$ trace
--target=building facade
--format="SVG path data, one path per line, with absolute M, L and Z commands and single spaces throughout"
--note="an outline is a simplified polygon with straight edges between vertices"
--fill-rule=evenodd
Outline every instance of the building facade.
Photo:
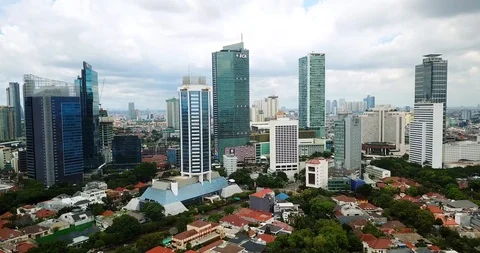
M 306 187 L 308 187 L 328 189 L 328 161 L 324 158 L 318 158 L 307 161 L 306 166 Z
M 372 108 L 375 108 L 375 98 L 374 96 L 366 95 L 368 96 L 364 98 L 363 101 L 365 103 L 366 107 L 365 109 L 368 110 Z
M 434 103 L 443 103 L 443 124 L 446 129 L 446 119 L 447 97 L 447 83 L 448 65 L 448 61 L 441 58 L 441 54 L 429 54 L 424 56 L 423 63 L 415 66 L 415 91 L 414 102 L 417 103 L 425 102 Z M 444 128 L 443 138 L 445 139 L 446 132 Z
M 171 147 L 166 150 L 167 158 L 167 162 L 170 164 L 175 166 L 176 167 L 180 167 L 181 165 L 181 152 L 180 148 L 175 147 Z
M 361 141 L 361 127 L 360 118 L 355 116 L 350 115 L 346 113 L 339 114 L 339 119 L 335 121 L 334 126 L 335 163 L 338 168 L 349 169 L 360 169 L 361 165 L 361 152 L 362 148 Z
M 80 90 L 78 85 L 37 77 L 33 75 L 24 75 L 24 91 L 25 117 L 27 152 L 27 173 L 28 177 L 44 183 L 47 186 L 51 186 L 57 183 L 66 182 L 81 182 L 83 178 L 84 163 L 83 156 L 82 117 L 80 94 Z
M 98 73 L 93 70 L 91 65 L 83 61 L 83 68 L 81 71 L 81 75 L 75 80 L 76 84 L 80 86 L 80 93 L 82 116 L 82 125 L 83 144 L 84 166 L 85 170 L 90 170 L 95 169 L 102 164 L 103 160 L 102 153 L 100 136 L 99 131 L 100 127 L 99 116 L 99 106 L 98 79 Z
M 10 106 L 0 106 L 0 141 L 10 141 L 15 139 L 16 138 L 15 115 L 15 108 Z
M 187 76 L 183 78 L 183 86 L 179 89 L 180 101 L 180 112 L 181 160 L 181 172 L 182 176 L 199 176 L 201 183 L 206 179 L 211 180 L 211 144 L 210 131 L 211 127 L 210 120 L 210 105 L 211 97 L 210 93 L 211 89 L 207 86 L 205 77 L 193 77 Z
M 99 126 L 100 130 L 99 130 L 101 145 L 102 148 L 111 148 L 114 134 L 113 129 L 113 124 L 114 120 L 113 118 L 108 116 L 108 114 L 107 110 L 101 109 L 100 108 L 99 115 Z
M 410 162 L 422 165 L 428 165 L 434 168 L 442 168 L 443 152 L 443 136 L 444 126 L 443 121 L 444 105 L 441 103 L 416 103 L 414 106 L 414 119 L 410 126 L 409 138 L 410 142 L 410 151 L 409 158 Z
M 166 100 L 167 104 L 166 121 L 167 119 L 167 127 L 177 130 L 179 129 L 180 121 L 180 116 L 179 99 L 177 98 L 171 98 Z
M 235 155 L 225 154 L 223 157 L 223 166 L 225 169 L 227 173 L 227 175 L 231 175 L 233 173 L 237 171 L 237 158 Z
M 317 53 L 311 53 L 306 56 L 299 59 L 299 127 L 303 129 L 307 128 L 317 130 L 317 137 L 321 138 L 325 137 L 325 77 L 325 54 Z
M 388 177 L 391 177 L 391 172 L 388 170 L 374 166 L 370 165 L 369 165 L 365 167 L 365 173 L 367 173 L 370 179 L 375 180 L 377 180 Z
M 22 137 L 23 134 L 21 121 L 22 115 L 22 110 L 20 98 L 20 88 L 19 83 L 13 82 L 9 82 L 9 86 L 6 90 L 7 96 L 7 105 L 14 108 L 14 129 L 15 137 L 17 138 Z
M 140 164 L 142 159 L 141 152 L 141 140 L 138 136 L 134 135 L 118 135 L 114 137 L 112 143 L 112 153 L 113 163 L 117 165 L 131 165 Z
M 137 113 L 135 109 L 135 105 L 134 102 L 129 102 L 128 105 L 129 115 L 129 119 L 132 120 L 137 120 Z
M 293 179 L 294 174 L 298 172 L 299 159 L 298 150 L 298 120 L 291 120 L 287 118 L 271 121 L 270 122 L 270 171 L 272 172 L 281 171 L 286 173 L 288 177 Z
M 250 139 L 250 116 L 249 67 L 249 51 L 244 48 L 244 42 L 231 45 L 224 46 L 222 50 L 212 53 L 212 70 L 213 92 L 213 109 L 214 129 L 215 157 L 221 161 L 225 147 L 229 147 L 246 145 Z
M 452 142 L 444 144 L 444 155 L 443 159 L 444 163 L 453 163 L 457 162 L 461 160 L 476 161 L 480 161 L 480 141 L 468 141 Z M 480 139 L 478 136 L 477 139 Z
M 393 108 L 387 105 L 388 106 L 378 106 L 368 111 L 364 112 L 361 116 L 361 143 L 380 142 L 384 142 L 396 144 L 396 149 L 401 149 L 405 144 L 406 120 L 406 113 L 397 111 Z

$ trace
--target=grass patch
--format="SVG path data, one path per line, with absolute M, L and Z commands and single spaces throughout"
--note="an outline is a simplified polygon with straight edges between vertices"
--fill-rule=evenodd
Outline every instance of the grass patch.
M 91 227 L 95 224 L 95 220 L 87 223 L 76 226 L 72 226 L 66 229 L 61 230 L 54 233 L 50 235 L 36 239 L 37 244 L 38 243 L 43 243 L 55 241 L 60 237 L 68 234 L 74 232 L 80 232 Z

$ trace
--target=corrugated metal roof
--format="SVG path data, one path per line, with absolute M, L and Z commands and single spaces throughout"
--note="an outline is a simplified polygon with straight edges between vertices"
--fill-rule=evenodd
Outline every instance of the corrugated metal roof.
M 179 188 L 179 192 L 177 196 L 174 195 L 171 190 L 163 190 L 157 189 L 150 187 L 144 192 L 140 198 L 142 200 L 153 200 L 163 205 L 164 205 L 176 202 L 188 200 L 197 197 L 209 194 L 221 190 L 228 185 L 227 179 L 222 177 L 212 179 L 211 183 L 208 181 L 204 181 L 203 184 L 199 183 L 184 186 Z

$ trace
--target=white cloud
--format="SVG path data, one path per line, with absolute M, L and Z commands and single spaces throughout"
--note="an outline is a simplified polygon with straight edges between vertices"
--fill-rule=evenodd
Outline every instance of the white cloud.
M 251 0 L 247 1 L 181 0 L 162 1 L 158 0 L 20 0 L 0 5 L 0 91 L 10 81 L 21 81 L 23 73 L 31 73 L 48 78 L 71 81 L 80 73 L 81 62 L 86 60 L 98 71 L 101 83 L 106 78 L 102 103 L 105 108 L 127 108 L 128 101 L 134 101 L 138 108 L 163 109 L 167 98 L 175 95 L 181 76 L 187 74 L 204 75 L 211 79 L 211 52 L 221 49 L 223 45 L 238 42 L 242 33 L 251 57 L 251 101 L 273 94 L 279 95 L 281 106 L 297 107 L 298 79 L 298 58 L 312 51 L 327 53 L 327 99 L 359 100 L 368 94 L 375 95 L 378 103 L 401 105 L 411 104 L 413 99 L 414 66 L 421 62 L 421 54 L 442 52 L 449 61 L 449 87 L 448 104 L 454 106 L 477 104 L 479 91 L 480 35 L 476 30 L 480 24 L 480 1 L 461 0 L 450 6 L 432 4 L 436 0 L 408 0 L 400 2 L 393 0 L 331 0 L 319 1 L 305 9 L 301 0 Z M 5 96 L 0 96 L 0 103 L 5 103 Z

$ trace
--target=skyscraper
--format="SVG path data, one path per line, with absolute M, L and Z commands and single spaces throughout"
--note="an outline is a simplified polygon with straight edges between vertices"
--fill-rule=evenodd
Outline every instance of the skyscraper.
M 83 168 L 84 170 L 82 131 L 82 112 L 79 86 L 73 84 L 37 77 L 33 75 L 24 75 L 24 91 L 25 117 L 27 152 L 27 171 L 28 177 L 44 183 L 46 187 L 62 182 L 81 182 L 83 179 Z
M 76 84 L 80 86 L 80 95 L 82 111 L 83 137 L 83 146 L 84 164 L 85 170 L 90 170 L 95 169 L 102 164 L 103 159 L 101 149 L 101 142 L 99 132 L 99 104 L 98 81 L 98 77 L 97 72 L 93 70 L 91 65 L 83 61 L 83 68 L 81 71 L 81 75 L 76 80 Z
M 10 141 L 14 139 L 15 139 L 15 108 L 10 106 L 0 106 L 0 141 Z
M 129 102 L 128 105 L 129 110 L 129 114 L 130 120 L 136 120 L 137 118 L 137 114 L 135 109 L 135 105 L 134 102 Z
M 317 137 L 325 137 L 325 54 L 319 53 L 309 53 L 308 55 L 299 59 L 299 128 L 307 128 L 317 130 Z
M 166 114 L 167 122 L 167 126 L 176 130 L 179 129 L 180 119 L 179 99 L 177 98 L 171 98 L 166 100 L 167 104 L 167 110 Z
M 326 114 L 328 114 L 326 115 L 331 114 L 332 111 L 331 106 L 331 102 L 330 100 L 326 100 Z
M 443 135 L 444 128 L 443 123 L 444 107 L 442 103 L 416 103 L 414 106 L 414 119 L 411 123 L 409 136 L 410 142 L 410 151 L 409 158 L 410 162 L 422 165 L 428 165 L 434 168 L 442 168 L 443 154 Z
M 367 110 L 371 109 L 375 107 L 375 98 L 374 96 L 366 95 L 368 96 L 363 99 L 363 100 L 366 104 L 366 110 Z
M 101 144 L 103 160 L 107 163 L 112 161 L 112 141 L 114 137 L 113 126 L 114 120 L 113 118 L 108 116 L 108 114 L 107 110 L 101 109 L 100 108 L 99 115 L 99 132 Z
M 214 129 L 215 149 L 216 157 L 221 161 L 223 157 L 225 147 L 232 147 L 246 145 L 250 139 L 250 130 L 249 115 L 250 111 L 249 82 L 249 51 L 243 47 L 245 43 L 241 42 L 233 45 L 224 46 L 222 50 L 212 53 L 212 70 L 213 92 L 213 109 Z
M 287 118 L 282 118 L 282 119 L 270 121 L 270 129 L 269 133 L 270 137 L 270 171 L 273 172 L 281 171 L 287 174 L 287 175 L 292 180 L 294 176 L 298 171 L 298 164 L 299 160 L 298 149 L 298 138 L 299 134 L 298 127 L 298 120 L 291 120 Z
M 415 93 L 414 102 L 417 103 L 422 102 L 439 103 L 443 103 L 443 124 L 446 129 L 446 119 L 447 97 L 447 83 L 448 61 L 441 58 L 441 54 L 428 54 L 423 56 L 423 63 L 415 67 Z M 444 128 L 443 135 L 444 140 L 446 132 Z
M 338 168 L 351 169 L 360 169 L 361 165 L 361 150 L 362 146 L 361 139 L 361 127 L 360 118 L 355 116 L 350 115 L 347 113 L 339 113 L 339 119 L 335 121 L 334 126 L 335 163 Z
M 187 76 L 183 78 L 182 86 L 179 90 L 181 114 L 180 126 L 181 146 L 181 172 L 182 176 L 198 176 L 201 183 L 205 180 L 211 180 L 211 165 L 210 110 L 210 87 L 206 85 L 206 77 L 193 77 Z
M 14 108 L 14 127 L 15 137 L 18 138 L 22 136 L 22 123 L 21 125 L 22 110 L 20 98 L 20 88 L 18 83 L 14 82 L 9 82 L 9 86 L 6 90 L 7 96 L 7 105 Z
M 383 142 L 394 143 L 397 149 L 401 151 L 405 144 L 406 116 L 405 112 L 400 112 L 389 106 L 378 106 L 361 115 L 361 128 L 362 133 L 361 135 L 362 143 L 375 142 Z
M 337 100 L 333 100 L 331 106 L 331 113 L 334 115 L 336 115 L 338 110 L 338 105 Z

